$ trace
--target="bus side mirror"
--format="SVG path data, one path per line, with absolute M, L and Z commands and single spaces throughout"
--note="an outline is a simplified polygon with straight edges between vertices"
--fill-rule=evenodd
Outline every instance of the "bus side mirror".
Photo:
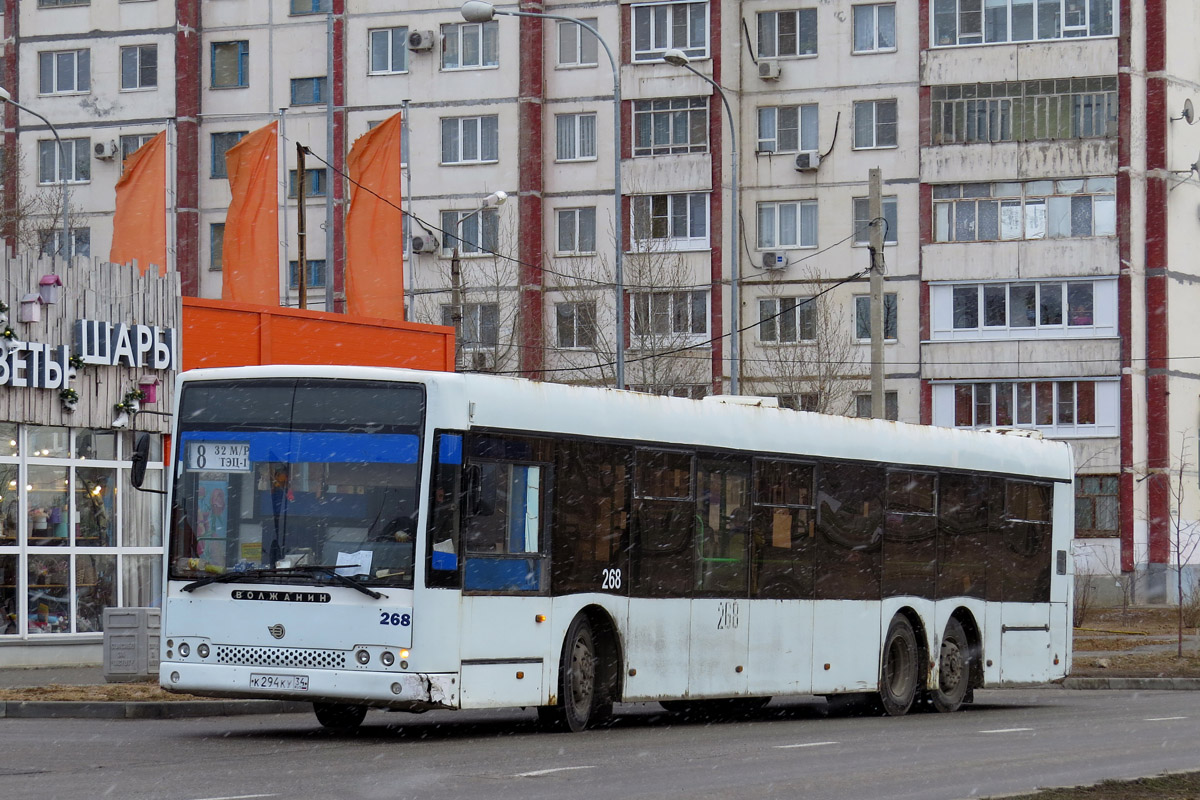
M 149 434 L 142 432 L 135 437 L 132 456 L 131 483 L 134 488 L 141 489 L 145 479 L 150 443 L 150 438 Z

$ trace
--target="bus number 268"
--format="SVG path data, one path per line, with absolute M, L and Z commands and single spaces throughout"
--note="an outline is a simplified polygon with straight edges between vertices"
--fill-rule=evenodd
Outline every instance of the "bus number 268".
M 410 614 L 404 613 L 398 613 L 380 612 L 381 616 L 379 624 L 406 627 L 411 625 L 411 618 Z
M 621 569 L 617 568 L 604 568 L 602 571 L 602 590 L 620 589 L 622 584 L 622 578 Z

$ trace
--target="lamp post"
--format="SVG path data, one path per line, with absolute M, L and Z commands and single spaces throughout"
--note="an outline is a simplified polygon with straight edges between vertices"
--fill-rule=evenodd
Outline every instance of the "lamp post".
M 669 49 L 664 53 L 663 60 L 667 63 L 684 68 L 711 84 L 720 95 L 729 119 L 732 157 L 732 220 L 730 242 L 732 251 L 731 266 L 731 310 L 730 319 L 732 331 L 730 350 L 730 394 L 739 395 L 740 351 L 740 256 L 738 233 L 739 225 L 738 197 L 739 193 L 738 172 L 738 158 L 736 142 L 736 122 L 725 92 L 719 84 L 690 65 L 688 56 L 680 49 Z
M 549 13 L 503 10 L 483 0 L 467 0 L 461 8 L 461 14 L 466 21 L 476 23 L 489 22 L 497 15 L 549 19 L 573 23 L 590 32 L 602 46 L 610 63 L 613 79 L 614 204 L 615 254 L 614 262 L 616 329 L 615 368 L 616 389 L 625 389 L 624 288 L 621 160 L 621 104 L 619 67 L 609 46 L 592 25 L 577 18 Z
M 451 281 L 452 285 L 451 312 L 451 321 L 456 333 L 456 369 L 458 365 L 458 351 L 461 346 L 462 296 L 460 258 L 458 244 L 460 240 L 458 236 L 462 223 L 489 208 L 497 207 L 504 204 L 507 199 L 507 193 L 500 191 L 495 191 L 487 196 L 480 207 L 460 217 L 456 221 L 452 232 L 445 232 L 454 237 L 451 259 Z M 480 230 L 480 243 L 482 247 L 483 232 L 481 221 Z
M 68 214 L 68 185 L 65 168 L 67 162 L 64 145 L 55 127 L 46 117 L 14 100 L 6 88 L 0 87 L 0 102 L 6 102 L 35 116 L 47 125 L 55 139 L 59 152 L 59 173 L 61 177 L 62 192 L 61 197 L 61 213 L 63 230 L 58 249 L 63 259 L 64 265 L 69 265 L 69 249 L 67 244 L 69 235 Z

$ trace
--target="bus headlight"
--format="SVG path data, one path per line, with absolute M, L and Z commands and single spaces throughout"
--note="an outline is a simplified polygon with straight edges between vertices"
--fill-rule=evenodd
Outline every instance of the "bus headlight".
M 178 647 L 178 651 L 181 658 L 187 658 L 190 654 L 190 646 L 185 642 L 181 642 Z
M 393 654 L 389 651 L 384 651 L 381 656 L 381 660 L 382 664 L 386 667 L 390 667 L 394 664 L 395 658 Z
M 197 648 L 197 653 L 200 658 L 208 658 L 210 653 L 210 649 L 208 645 L 202 642 Z
M 356 652 L 356 659 L 360 665 L 366 665 L 370 660 L 370 654 L 366 649 L 361 649 Z

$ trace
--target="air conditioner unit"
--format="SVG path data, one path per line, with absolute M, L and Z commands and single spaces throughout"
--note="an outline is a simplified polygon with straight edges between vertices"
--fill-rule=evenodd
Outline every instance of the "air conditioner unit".
M 429 235 L 414 235 L 411 239 L 412 253 L 433 253 L 437 251 L 439 245 L 436 237 Z
M 487 372 L 494 371 L 496 367 L 496 356 L 494 352 L 490 351 L 473 351 L 470 355 L 471 370 L 479 372 Z
M 819 153 L 815 151 L 802 151 L 797 154 L 795 161 L 795 169 L 802 172 L 809 171 L 816 171 L 819 167 L 821 159 Z
M 779 80 L 781 73 L 781 67 L 778 61 L 768 61 L 764 60 L 758 64 L 758 75 L 760 79 L 767 80 Z
M 766 251 L 761 254 L 762 258 L 761 263 L 762 270 L 771 270 L 782 269 L 787 266 L 785 257 L 782 253 L 771 251 Z
M 112 160 L 116 155 L 119 148 L 115 141 L 110 140 L 108 141 L 99 141 L 94 144 L 93 149 L 95 158 L 103 160 Z
M 429 30 L 415 30 L 409 33 L 408 40 L 408 49 L 411 51 L 424 51 L 429 50 L 436 44 L 436 37 L 434 32 Z

